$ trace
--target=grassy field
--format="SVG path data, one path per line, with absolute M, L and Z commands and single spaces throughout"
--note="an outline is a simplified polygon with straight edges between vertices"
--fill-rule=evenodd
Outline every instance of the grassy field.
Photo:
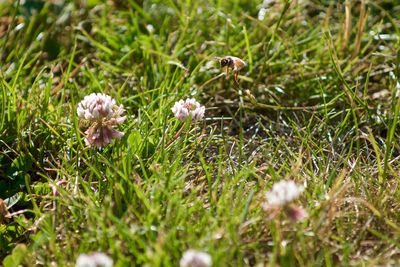
M 387 0 L 337 1 L 160 0 L 68 1 L 2 0 L 0 4 L 0 256 L 4 266 L 74 266 L 80 254 L 100 251 L 111 257 L 115 266 L 178 266 L 183 253 L 190 248 L 210 254 L 214 266 L 400 266 L 400 144 L 399 140 L 400 82 L 400 2 Z M 101 149 L 86 146 L 84 142 L 86 125 L 77 115 L 78 103 L 92 92 L 108 94 L 125 108 L 126 121 L 115 128 L 126 135 Z M 275 183 L 285 179 L 292 180 L 305 188 L 295 203 L 304 207 L 309 216 L 303 221 L 293 222 L 283 214 L 273 217 L 269 209 L 265 209 L 266 195 Z M 194 98 L 206 107 L 204 119 L 195 123 L 177 120 L 171 110 L 177 100 Z M 239 74 L 239 85 L 234 82 L 233 75 L 225 76 L 217 59 L 227 55 L 240 57 L 248 64 Z

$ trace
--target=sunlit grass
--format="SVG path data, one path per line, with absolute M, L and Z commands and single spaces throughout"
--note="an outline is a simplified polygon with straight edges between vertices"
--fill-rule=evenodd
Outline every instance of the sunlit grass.
M 391 1 L 332 2 L 308 1 L 239 1 L 129 1 L 0 1 L 0 197 L 8 208 L 9 214 L 0 207 L 0 255 L 4 266 L 74 266 L 79 255 L 99 251 L 111 256 L 116 266 L 178 266 L 184 252 L 190 249 L 209 253 L 214 266 L 383 266 L 400 264 L 400 213 L 398 120 L 399 112 L 399 5 Z M 117 128 L 125 136 L 100 149 L 85 145 L 85 126 L 77 114 L 78 102 L 93 92 L 107 94 L 124 106 L 127 120 Z M 275 183 L 284 179 L 291 180 L 305 188 L 295 203 L 304 208 L 309 217 L 300 222 L 290 221 L 285 214 L 273 216 L 263 207 L 267 200 L 266 194 Z M 205 118 L 194 123 L 176 119 L 171 109 L 177 100 L 194 98 L 206 107 Z M 227 55 L 241 57 L 248 65 L 239 72 L 239 85 L 235 83 L 233 74 L 225 76 L 217 59 Z

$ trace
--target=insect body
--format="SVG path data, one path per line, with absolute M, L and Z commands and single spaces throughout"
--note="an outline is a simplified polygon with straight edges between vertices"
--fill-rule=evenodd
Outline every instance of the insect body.
M 239 71 L 246 66 L 246 63 L 241 59 L 237 57 L 231 56 L 226 56 L 220 59 L 220 63 L 221 67 L 226 67 L 226 72 L 227 76 L 229 73 L 229 69 L 231 69 L 234 73 L 234 78 L 236 82 L 237 83 L 238 83 L 238 79 Z

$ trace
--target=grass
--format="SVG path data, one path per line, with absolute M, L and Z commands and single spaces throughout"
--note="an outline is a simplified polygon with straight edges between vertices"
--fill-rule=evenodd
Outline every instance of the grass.
M 400 40 L 399 21 L 400 3 L 396 1 L 275 1 L 268 4 L 261 1 L 180 0 L 170 1 L 29 1 L 0 1 L 0 195 L 12 216 L 0 215 L 0 254 L 4 266 L 73 266 L 81 253 L 100 250 L 111 256 L 116 266 L 177 266 L 183 252 L 191 247 L 212 255 L 213 266 L 394 266 L 400 264 L 399 111 Z M 124 106 L 129 119 L 119 129 L 125 133 L 124 138 L 100 150 L 85 147 L 82 126 L 76 115 L 77 104 L 91 92 L 104 92 Z M 270 219 L 262 207 L 266 193 L 274 183 L 283 179 L 292 179 L 306 188 L 299 201 L 310 215 L 304 222 L 294 223 L 282 218 Z M 174 101 L 192 96 L 206 106 L 206 119 L 194 125 L 177 121 L 171 111 Z M 221 71 L 213 58 L 226 55 L 239 56 L 247 62 L 247 67 L 241 72 L 239 89 L 232 79 L 216 78 Z M 51 188 L 59 181 L 58 196 L 53 196 Z M 263 8 L 267 8 L 265 18 L 258 17 Z

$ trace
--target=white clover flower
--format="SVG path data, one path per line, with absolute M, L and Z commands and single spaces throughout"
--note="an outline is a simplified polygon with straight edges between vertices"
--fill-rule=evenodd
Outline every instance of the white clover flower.
M 112 139 L 120 138 L 125 134 L 114 129 L 113 127 L 124 122 L 127 116 L 122 116 L 124 112 L 124 109 L 122 105 L 118 106 L 115 100 L 108 95 L 97 93 L 93 93 L 84 97 L 84 99 L 78 104 L 77 113 L 79 118 L 89 121 L 92 125 L 85 132 L 86 136 L 85 141 L 86 145 L 95 146 L 99 148 L 111 143 Z
M 210 267 L 212 264 L 212 260 L 210 255 L 204 252 L 200 252 L 195 250 L 187 250 L 183 255 L 180 261 L 180 267 Z
M 110 257 L 103 253 L 98 252 L 94 252 L 94 253 L 87 255 L 89 254 L 81 254 L 78 258 L 76 263 L 76 267 L 112 267 L 113 265 L 113 261 Z
M 77 111 L 78 117 L 83 118 L 87 120 L 95 122 L 100 120 L 109 119 L 115 119 L 116 124 L 122 123 L 126 118 L 120 116 L 124 113 L 123 105 L 117 106 L 115 100 L 109 96 L 105 94 L 97 93 L 93 93 L 84 97 L 84 98 L 78 105 Z
M 185 121 L 190 115 L 192 120 L 193 121 L 197 121 L 203 119 L 205 111 L 205 107 L 203 106 L 198 102 L 194 99 L 189 98 L 184 101 L 185 100 L 180 100 L 174 104 L 173 108 L 171 109 L 175 116 L 177 118 L 182 121 Z
M 299 197 L 303 190 L 303 187 L 298 185 L 294 182 L 290 180 L 283 180 L 279 182 L 274 184 L 272 188 L 266 195 L 268 202 L 269 205 L 273 205 L 282 206 L 288 204 Z

